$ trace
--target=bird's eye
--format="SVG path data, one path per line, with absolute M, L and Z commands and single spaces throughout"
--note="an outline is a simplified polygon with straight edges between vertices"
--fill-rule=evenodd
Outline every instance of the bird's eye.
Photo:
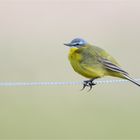
M 81 44 L 77 43 L 74 43 L 74 46 L 79 46 Z

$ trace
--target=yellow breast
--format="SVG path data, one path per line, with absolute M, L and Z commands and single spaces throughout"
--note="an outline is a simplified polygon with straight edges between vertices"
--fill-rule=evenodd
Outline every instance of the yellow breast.
M 78 49 L 79 48 L 73 48 L 75 47 L 71 48 L 69 54 L 69 58 L 70 62 L 73 62 L 74 60 L 74 63 L 80 60 L 81 56 L 76 52 Z
M 90 71 L 86 70 L 82 67 L 81 68 L 81 63 L 80 62 L 82 58 L 82 56 L 79 52 L 78 54 L 78 48 L 74 48 L 74 47 L 70 49 L 69 55 L 69 59 L 72 66 L 75 71 L 80 74 L 88 78 L 91 78 L 93 75 Z
M 85 59 L 82 53 L 81 54 L 79 48 L 72 47 L 70 50 L 69 55 L 69 60 L 74 70 L 81 75 L 88 78 L 95 78 L 103 76 L 104 73 L 101 71 L 100 72 L 100 67 L 96 65 L 94 66 L 92 65 L 91 67 L 89 64 L 85 65 L 83 65 L 82 66 L 81 61 L 83 61 L 83 59 Z
M 70 49 L 69 56 L 69 60 L 74 70 L 79 73 L 80 69 L 79 71 L 80 67 L 79 61 L 81 60 L 81 56 L 77 53 L 78 48 L 73 47 Z

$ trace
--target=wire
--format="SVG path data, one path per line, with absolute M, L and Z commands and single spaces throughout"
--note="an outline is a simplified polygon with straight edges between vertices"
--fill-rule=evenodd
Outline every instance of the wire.
M 75 82 L 77 81 L 73 81 L 69 82 L 0 82 L 0 87 L 9 87 L 24 86 L 42 86 L 57 85 L 80 85 L 84 83 L 82 82 L 77 82 L 79 81 Z M 111 80 L 113 79 L 109 79 L 107 80 L 96 80 L 95 83 L 98 84 L 104 84 L 119 83 L 125 83 L 129 82 L 128 80 L 120 79 L 115 79 Z M 138 79 L 135 79 L 135 81 L 140 81 L 140 78 L 136 78 Z

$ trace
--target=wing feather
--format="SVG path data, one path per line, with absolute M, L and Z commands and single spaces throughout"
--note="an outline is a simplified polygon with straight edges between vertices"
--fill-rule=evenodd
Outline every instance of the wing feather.
M 110 61 L 101 57 L 100 57 L 99 61 L 105 66 L 105 68 L 113 71 L 121 73 L 125 75 L 128 75 L 128 73 L 121 68 L 115 64 L 114 64 Z

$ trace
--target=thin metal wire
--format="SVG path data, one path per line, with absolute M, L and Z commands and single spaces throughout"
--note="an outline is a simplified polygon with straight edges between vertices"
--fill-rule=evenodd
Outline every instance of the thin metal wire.
M 24 86 L 42 86 L 57 85 L 79 85 L 84 83 L 82 82 L 71 81 L 69 82 L 0 82 L 0 87 L 9 87 Z M 96 80 L 95 83 L 98 84 L 104 84 L 119 83 L 125 83 L 129 82 L 128 80 L 120 79 L 115 79 L 111 80 L 113 79 L 109 79 L 107 80 Z M 138 79 L 135 79 L 135 81 L 140 81 L 140 78 L 136 78 Z

